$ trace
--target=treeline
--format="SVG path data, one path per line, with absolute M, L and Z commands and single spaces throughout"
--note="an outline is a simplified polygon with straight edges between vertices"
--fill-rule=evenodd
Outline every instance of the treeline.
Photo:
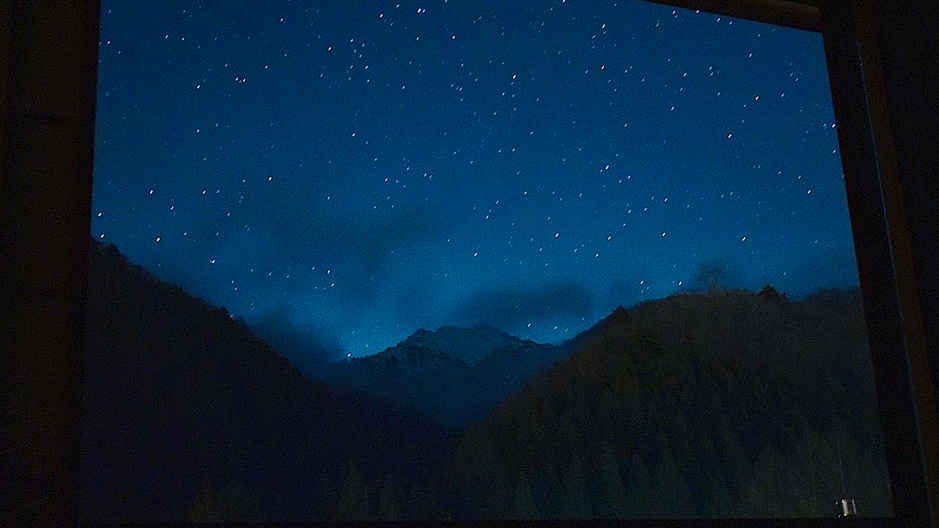
M 372 475 L 370 479 L 359 470 L 354 462 L 349 459 L 344 474 L 337 472 L 334 476 L 325 468 L 315 485 L 305 490 L 308 494 L 306 500 L 318 514 L 303 520 L 326 521 L 401 521 L 446 520 L 450 512 L 434 481 L 424 484 L 405 475 L 388 473 Z M 265 507 L 259 494 L 233 479 L 222 487 L 206 481 L 197 493 L 186 520 L 190 522 L 265 522 L 275 518 L 296 522 L 297 518 L 286 515 L 271 515 Z

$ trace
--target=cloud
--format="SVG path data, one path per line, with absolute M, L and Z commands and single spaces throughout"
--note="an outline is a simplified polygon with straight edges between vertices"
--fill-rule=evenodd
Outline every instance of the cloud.
M 588 290 L 571 280 L 531 286 L 508 286 L 479 290 L 463 300 L 457 307 L 453 317 L 460 323 L 470 325 L 480 323 L 485 323 L 506 331 L 524 327 L 529 323 L 535 323 L 550 320 L 565 320 L 589 317 L 593 308 L 592 297 Z
M 392 301 L 393 307 L 392 312 L 397 320 L 409 324 L 422 324 L 426 326 L 432 326 L 440 316 L 433 308 L 436 292 L 432 290 L 427 282 L 411 281 L 393 293 Z
M 265 341 L 276 351 L 285 357 L 306 374 L 315 378 L 320 368 L 327 363 L 340 359 L 344 355 L 341 346 L 324 331 L 311 326 L 301 327 L 293 323 L 289 315 L 289 307 L 282 303 L 254 321 L 248 321 L 248 325 L 256 335 Z
M 401 210 L 361 217 L 339 212 L 329 215 L 302 209 L 282 209 L 277 214 L 256 220 L 253 230 L 264 233 L 268 242 L 267 255 L 279 255 L 283 264 L 290 264 L 295 269 L 308 269 L 312 266 L 327 266 L 344 277 L 344 289 L 357 302 L 374 301 L 389 270 L 394 267 L 395 259 L 405 248 L 422 244 L 441 232 L 444 220 L 421 209 Z

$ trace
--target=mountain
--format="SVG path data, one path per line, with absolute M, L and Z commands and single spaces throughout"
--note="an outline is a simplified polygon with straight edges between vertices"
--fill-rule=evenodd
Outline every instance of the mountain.
M 677 295 L 616 311 L 575 340 L 580 344 L 568 359 L 539 375 L 480 422 L 469 426 L 464 432 L 451 467 L 450 487 L 454 516 L 462 518 L 497 518 L 826 517 L 838 515 L 834 503 L 844 496 L 855 499 L 863 515 L 891 515 L 890 497 L 862 309 L 856 292 L 830 290 L 797 302 L 766 289 L 759 294 L 737 291 Z
M 452 449 L 453 436 L 427 420 L 366 396 L 339 392 L 313 382 L 221 308 L 213 307 L 131 264 L 115 247 L 91 242 L 87 320 L 87 350 L 84 356 L 80 500 L 83 521 L 92 523 L 224 520 L 421 519 L 446 517 L 435 474 Z
M 519 352 L 532 350 L 534 343 L 530 341 L 524 341 L 485 324 L 480 324 L 470 328 L 465 328 L 450 326 L 444 326 L 434 332 L 420 329 L 405 340 L 401 345 L 421 347 L 441 352 L 446 355 L 462 361 L 468 366 L 473 367 L 496 352 Z
M 419 330 L 397 345 L 374 355 L 335 362 L 327 368 L 323 379 L 332 385 L 355 392 L 368 394 L 383 400 L 398 402 L 407 408 L 431 417 L 450 427 L 458 428 L 482 416 L 526 383 L 533 376 L 564 357 L 569 349 L 546 344 L 539 344 L 513 336 L 487 325 L 478 325 L 471 328 L 445 326 L 435 331 Z
M 86 523 L 269 520 L 273 521 L 653 517 L 744 517 L 835 516 L 834 501 L 844 496 L 855 499 L 862 515 L 890 515 L 891 508 L 861 303 L 857 290 L 825 290 L 797 302 L 766 288 L 758 294 L 736 291 L 678 295 L 617 310 L 563 347 L 533 344 L 486 327 L 422 331 L 378 355 L 332 364 L 356 391 L 342 391 L 311 380 L 224 310 L 208 304 L 134 266 L 113 247 L 91 243 L 80 466 L 80 510 Z M 450 419 L 446 429 L 426 416 Z

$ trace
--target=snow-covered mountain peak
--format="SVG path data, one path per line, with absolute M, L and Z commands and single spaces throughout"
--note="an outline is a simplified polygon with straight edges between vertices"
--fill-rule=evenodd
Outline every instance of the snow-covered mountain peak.
M 472 367 L 495 352 L 502 350 L 516 350 L 524 346 L 525 342 L 518 338 L 485 324 L 480 324 L 470 328 L 444 326 L 436 331 L 419 330 L 406 339 L 402 344 L 416 346 L 441 352 L 449 356 L 460 360 Z

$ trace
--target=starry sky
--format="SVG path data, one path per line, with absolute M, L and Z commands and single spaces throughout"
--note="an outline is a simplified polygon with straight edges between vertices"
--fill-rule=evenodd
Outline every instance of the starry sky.
M 757 289 L 768 283 L 796 298 L 817 288 L 855 285 L 858 280 L 822 41 L 816 34 L 636 1 L 303 0 L 260 2 L 102 1 L 92 237 L 115 245 L 147 270 L 252 323 L 263 322 L 335 356 L 374 354 L 422 328 L 487 323 L 523 338 L 556 343 L 586 329 L 617 307 L 695 287 L 701 267 L 720 267 L 723 285 Z

